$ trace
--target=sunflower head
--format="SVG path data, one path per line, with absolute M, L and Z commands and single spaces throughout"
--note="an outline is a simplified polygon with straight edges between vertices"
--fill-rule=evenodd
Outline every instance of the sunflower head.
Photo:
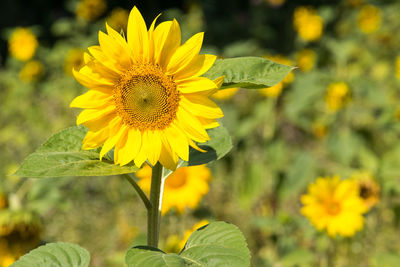
M 302 39 L 306 41 L 314 41 L 319 40 L 323 32 L 323 22 L 322 17 L 318 15 L 317 11 L 312 7 L 299 6 L 295 9 L 293 19 L 293 24 L 294 28 Z
M 26 82 L 35 82 L 41 79 L 44 73 L 44 67 L 42 63 L 40 61 L 36 60 L 32 60 L 32 61 L 27 62 L 20 72 L 19 75 L 21 80 L 22 80 Z
M 326 230 L 330 236 L 335 236 L 338 234 L 342 236 L 353 236 L 355 233 L 363 228 L 364 219 L 362 215 L 367 209 L 359 195 L 357 184 L 352 180 L 342 180 L 337 176 L 332 177 L 318 178 L 316 182 L 309 185 L 308 192 L 300 198 L 303 205 L 304 205 L 300 212 L 311 221 L 318 230 Z
M 208 98 L 218 89 L 219 82 L 201 76 L 212 66 L 216 58 L 212 55 L 199 55 L 203 39 L 203 33 L 198 33 L 182 44 L 180 28 L 176 20 L 163 22 L 156 27 L 155 19 L 148 30 L 139 10 L 135 6 L 130 13 L 127 25 L 127 39 L 106 24 L 107 33 L 99 32 L 99 46 L 88 47 L 89 53 L 84 53 L 84 66 L 78 71 L 73 71 L 77 80 L 90 90 L 72 101 L 71 106 L 86 109 L 78 116 L 77 123 L 87 126 L 89 130 L 83 141 L 83 149 L 93 149 L 103 145 L 100 154 L 100 159 L 114 147 L 114 163 L 124 165 L 132 161 L 139 167 L 147 160 L 153 166 L 159 161 L 164 167 L 174 170 L 179 159 L 188 160 L 190 146 L 201 151 L 194 142 L 206 142 L 210 138 L 205 130 L 219 126 L 216 119 L 223 116 L 222 110 Z
M 331 112 L 335 112 L 339 110 L 347 104 L 347 103 L 350 99 L 350 89 L 347 83 L 343 82 L 337 82 L 335 83 L 331 83 L 328 87 L 325 96 L 325 101 L 327 109 Z
M 363 33 L 370 34 L 375 32 L 380 28 L 381 22 L 381 10 L 376 7 L 373 5 L 364 5 L 361 9 L 358 15 L 358 26 Z
M 166 178 L 161 212 L 165 214 L 174 207 L 179 214 L 185 212 L 186 207 L 192 209 L 196 208 L 204 195 L 208 192 L 209 188 L 208 183 L 211 177 L 211 171 L 204 165 L 197 166 L 185 167 L 178 169 Z M 137 172 L 136 175 L 140 179 L 138 183 L 141 188 L 146 192 L 150 192 L 151 178 L 151 168 L 146 164 L 142 169 Z

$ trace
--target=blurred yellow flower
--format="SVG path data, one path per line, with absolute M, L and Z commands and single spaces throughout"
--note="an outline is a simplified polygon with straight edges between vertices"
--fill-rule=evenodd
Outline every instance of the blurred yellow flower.
M 367 208 L 364 204 L 363 200 L 359 197 L 359 193 L 357 183 L 352 180 L 343 180 L 342 182 L 338 176 L 331 177 L 318 178 L 316 182 L 309 185 L 307 194 L 301 196 L 301 201 L 304 206 L 301 209 L 301 213 L 308 218 L 315 227 L 320 231 L 326 230 L 328 234 L 333 237 L 339 235 L 347 237 L 354 235 L 356 231 L 362 230 L 364 223 L 364 219 L 362 214 L 366 212 Z
M 122 30 L 125 34 L 126 33 L 127 27 L 127 23 L 129 15 L 129 11 L 125 9 L 118 7 L 111 11 L 111 14 L 107 17 L 106 22 L 107 20 L 108 25 L 114 29 L 119 32 Z
M 327 127 L 323 124 L 318 122 L 314 122 L 311 127 L 313 129 L 311 129 L 314 136 L 321 139 L 322 138 L 326 136 L 328 131 L 327 132 Z
M 8 251 L 3 251 L 0 247 L 0 267 L 8 267 L 12 265 L 16 260 L 16 258 Z
M 353 173 L 350 178 L 351 179 L 352 179 L 357 183 L 359 191 L 359 195 L 368 209 L 372 208 L 374 206 L 379 202 L 380 196 L 380 187 L 373 177 L 371 173 L 367 171 L 359 171 L 354 173 Z
M 24 67 L 21 70 L 19 74 L 20 79 L 26 82 L 35 82 L 39 80 L 43 76 L 44 72 L 44 68 L 43 64 L 40 61 L 34 60 L 26 63 Z
M 81 0 L 78 4 L 75 12 L 77 17 L 88 21 L 92 21 L 95 20 L 101 16 L 105 11 L 107 7 L 106 2 L 103 0 Z
M 294 13 L 293 24 L 294 28 L 302 39 L 306 41 L 314 41 L 319 40 L 321 36 L 323 31 L 323 22 L 322 18 L 318 15 L 317 11 L 312 7 L 299 6 L 295 9 Z
M 182 240 L 178 235 L 174 234 L 173 234 L 168 236 L 166 242 L 164 250 L 167 253 L 174 253 L 179 254 L 182 249 L 181 245 L 180 247 L 181 241 Z
M 348 101 L 350 97 L 350 90 L 348 85 L 344 82 L 335 82 L 337 83 L 332 83 L 328 86 L 327 91 L 325 97 L 325 102 L 328 110 L 332 112 L 335 112 L 342 108 Z
M 33 57 L 38 46 L 38 42 L 36 37 L 30 29 L 19 27 L 14 30 L 10 37 L 8 41 L 8 48 L 11 55 L 15 58 L 21 61 L 27 61 Z
M 197 207 L 202 197 L 207 193 L 208 193 L 209 187 L 208 183 L 211 177 L 211 171 L 204 165 L 198 165 L 200 166 L 183 167 L 176 170 L 166 179 L 162 204 L 162 215 L 166 214 L 171 209 L 175 208 L 177 212 L 182 214 L 185 210 L 186 207 L 193 209 Z M 143 190 L 148 193 L 150 192 L 151 180 L 151 168 L 147 164 L 135 174 L 140 179 L 138 183 Z
M 179 160 L 189 161 L 189 147 L 202 151 L 195 142 L 203 143 L 211 139 L 205 129 L 218 128 L 217 118 L 223 117 L 222 111 L 209 97 L 217 90 L 222 81 L 222 77 L 212 80 L 201 76 L 214 64 L 217 56 L 206 54 L 199 54 L 203 43 L 204 33 L 197 33 L 182 44 L 180 26 L 176 20 L 166 21 L 155 27 L 156 19 L 148 29 L 139 9 L 135 7 L 131 10 L 128 22 L 127 39 L 107 25 L 107 33 L 99 32 L 99 46 L 91 46 L 88 53 L 84 54 L 85 66 L 73 73 L 78 82 L 90 90 L 71 101 L 70 107 L 83 108 L 77 119 L 77 124 L 87 126 L 89 130 L 83 141 L 83 149 L 88 150 L 102 146 L 99 155 L 100 159 L 114 147 L 114 163 L 123 166 L 133 161 L 136 166 L 141 167 L 146 160 L 153 166 L 158 162 L 170 170 L 175 170 Z
M 39 245 L 41 230 L 41 222 L 39 217 L 35 214 L 29 211 L 4 209 L 0 211 L 0 252 L 5 252 L 0 254 L 0 263 L 3 261 L 8 263 L 17 259 Z M 1 258 L 4 254 L 5 258 Z
M 258 92 L 263 95 L 267 97 L 276 98 L 280 95 L 283 89 L 284 88 L 288 85 L 293 82 L 294 78 L 294 73 L 290 72 L 281 82 L 273 86 L 265 88 L 259 89 Z M 281 55 L 277 55 L 273 56 L 266 56 L 264 57 L 275 62 L 286 65 L 293 65 L 293 62 L 289 59 Z
M 236 94 L 239 89 L 240 88 L 229 88 L 227 89 L 219 90 L 211 96 L 213 99 L 222 100 L 227 100 L 231 98 Z
M 372 5 L 364 5 L 361 9 L 358 15 L 358 26 L 362 32 L 368 34 L 376 32 L 380 27 L 381 23 L 381 10 L 376 7 Z
M 350 6 L 355 7 L 359 6 L 364 3 L 364 0 L 349 0 L 347 1 Z
M 69 75 L 73 75 L 72 74 L 73 69 L 77 71 L 79 71 L 81 67 L 82 68 L 84 64 L 84 59 L 83 57 L 84 53 L 84 49 L 74 48 L 68 51 L 64 61 L 64 65 L 63 68 L 65 73 Z
M 297 65 L 301 71 L 307 72 L 311 70 L 314 67 L 316 59 L 316 54 L 313 50 L 309 49 L 304 49 L 299 51 L 298 51 L 295 56 L 297 64 Z
M 179 246 L 181 249 L 181 251 L 184 247 L 191 234 L 198 229 L 210 223 L 209 222 L 209 221 L 204 219 L 194 225 L 191 230 L 186 230 L 183 238 L 180 242 Z

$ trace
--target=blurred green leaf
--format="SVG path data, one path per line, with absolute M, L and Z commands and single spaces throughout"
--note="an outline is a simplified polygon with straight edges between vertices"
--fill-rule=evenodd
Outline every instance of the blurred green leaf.
M 150 247 L 136 247 L 129 250 L 126 256 L 126 262 L 129 267 L 150 266 L 154 267 L 169 266 L 179 267 L 182 266 L 218 266 L 243 267 L 250 266 L 250 254 L 245 239 L 239 229 L 234 225 L 223 222 L 213 222 L 208 225 L 202 227 L 193 233 L 189 238 L 183 250 L 180 254 L 167 254 L 160 250 Z
M 60 243 L 50 243 L 33 250 L 29 253 L 21 257 L 18 261 L 11 265 L 13 267 L 85 267 L 89 266 L 90 260 L 90 256 L 89 252 L 85 249 L 75 244 L 69 243 Z
M 297 249 L 297 250 L 292 251 L 284 256 L 281 261 L 282 266 L 285 267 L 299 267 L 312 266 L 313 260 L 313 253 L 308 250 L 301 249 Z
M 280 82 L 288 73 L 294 69 L 294 67 L 284 65 L 259 57 L 239 57 L 237 58 L 221 59 L 216 61 L 214 65 L 211 68 L 204 76 L 211 79 L 215 79 L 221 76 L 225 75 L 225 79 L 221 88 L 227 88 L 238 87 L 252 89 L 257 89 L 272 86 Z
M 139 169 L 131 163 L 125 166 L 120 166 L 116 165 L 110 160 L 104 159 L 100 162 L 98 150 L 91 150 L 87 151 L 81 149 L 83 139 L 87 131 L 86 127 L 80 126 L 76 126 L 65 129 L 56 134 L 51 137 L 33 153 L 26 158 L 16 173 L 17 176 L 42 178 L 49 177 L 76 176 L 105 176 L 122 174 L 135 172 Z

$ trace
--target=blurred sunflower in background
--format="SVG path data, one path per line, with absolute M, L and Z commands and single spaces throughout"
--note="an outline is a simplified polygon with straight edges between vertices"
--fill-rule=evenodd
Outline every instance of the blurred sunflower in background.
M 213 94 L 212 95 L 211 97 L 214 99 L 219 100 L 226 100 L 230 99 L 238 92 L 239 88 L 229 88 L 227 89 L 219 90 Z
M 16 210 L 4 209 L 0 211 L 0 267 L 7 267 L 23 255 L 39 245 L 42 228 L 40 217 L 36 214 L 29 211 L 21 210 Z
M 182 238 L 177 235 L 170 235 L 167 239 L 165 249 L 166 252 L 171 253 L 178 253 L 183 250 L 184 247 L 191 234 L 198 229 L 210 223 L 209 222 L 208 220 L 203 219 L 195 224 L 192 228 L 193 229 L 186 230 L 184 234 L 184 237 Z
M 370 34 L 375 32 L 380 28 L 381 24 L 381 13 L 380 9 L 379 9 L 373 5 L 364 5 L 359 12 L 357 20 L 358 26 L 363 33 Z
M 118 32 L 123 31 L 121 32 L 126 32 L 127 28 L 127 23 L 129 16 L 129 11 L 125 9 L 117 7 L 118 8 L 113 9 L 110 14 L 107 18 L 106 20 L 109 26 L 114 29 Z
M 357 183 L 353 180 L 342 180 L 337 176 L 332 177 L 319 177 L 316 182 L 309 185 L 307 194 L 301 195 L 301 201 L 303 205 L 301 209 L 301 213 L 308 218 L 315 227 L 320 231 L 326 230 L 329 236 L 335 237 L 337 234 L 346 237 L 353 236 L 355 232 L 363 229 L 364 223 L 363 213 L 367 212 L 367 208 L 360 197 Z
M 335 112 L 341 109 L 350 99 L 350 89 L 347 83 L 343 82 L 337 82 L 335 83 L 330 83 L 328 87 L 325 96 L 325 101 L 327 109 L 331 112 Z
M 81 67 L 85 64 L 84 61 L 83 57 L 84 53 L 84 50 L 79 48 L 73 48 L 68 51 L 66 56 L 64 62 L 63 68 L 65 73 L 72 76 L 72 71 L 74 70 L 79 71 Z
M 366 171 L 358 171 L 353 173 L 350 177 L 350 179 L 352 179 L 357 183 L 359 192 L 359 195 L 368 209 L 370 209 L 374 206 L 379 203 L 380 195 L 380 187 L 378 183 L 377 183 L 370 172 Z
M 209 189 L 209 182 L 211 178 L 211 171 L 204 165 L 197 165 L 199 166 L 182 167 L 173 172 L 166 178 L 162 203 L 162 216 L 170 210 L 174 208 L 177 212 L 181 214 L 185 212 L 186 208 L 195 209 L 204 195 L 208 193 Z M 138 183 L 143 190 L 148 193 L 150 192 L 151 180 L 151 168 L 149 165 L 145 165 L 142 169 L 136 172 L 136 176 L 140 179 Z
M 284 88 L 288 85 L 293 82 L 294 78 L 294 73 L 290 72 L 281 82 L 273 86 L 261 89 L 257 91 L 264 96 L 268 97 L 275 98 L 279 97 L 283 89 Z M 281 55 L 277 55 L 273 56 L 268 56 L 264 57 L 275 62 L 286 65 L 293 65 L 293 62 L 289 59 Z
M 70 106 L 86 109 L 77 117 L 77 123 L 90 128 L 83 141 L 83 149 L 93 149 L 101 146 L 100 159 L 114 147 L 114 162 L 123 166 L 133 161 L 139 167 L 147 160 L 154 166 L 158 161 L 165 167 L 172 170 L 176 168 L 179 158 L 188 161 L 189 153 L 189 146 L 203 152 L 194 142 L 205 142 L 210 139 L 205 130 L 219 126 L 216 119 L 223 116 L 221 109 L 209 98 L 220 86 L 222 79 L 214 81 L 201 76 L 215 63 L 216 55 L 199 55 L 203 40 L 204 33 L 197 33 L 181 46 L 181 33 L 179 25 L 176 20 L 163 22 L 155 28 L 155 19 L 148 31 L 142 16 L 135 6 L 129 16 L 127 31 L 127 41 L 117 32 L 107 25 L 107 34 L 100 32 L 99 37 L 100 46 L 89 47 L 90 54 L 84 53 L 85 66 L 78 71 L 72 71 L 79 82 L 90 89 L 88 92 L 74 99 Z
M 42 63 L 40 61 L 36 60 L 32 60 L 32 61 L 27 62 L 21 70 L 19 74 L 20 79 L 26 82 L 35 82 L 41 79 L 44 73 L 44 67 Z
M 295 54 L 295 56 L 297 65 L 301 71 L 306 72 L 307 72 L 313 69 L 315 65 L 317 55 L 316 54 L 313 50 L 309 49 L 303 49 L 299 51 Z
M 103 0 L 81 0 L 78 4 L 75 11 L 77 17 L 84 20 L 88 21 L 92 21 L 97 19 L 98 18 L 102 15 L 103 15 L 106 10 L 107 6 L 106 2 Z
M 18 27 L 12 33 L 8 41 L 8 49 L 11 56 L 21 61 L 26 61 L 31 59 L 34 55 L 38 46 L 38 42 L 36 37 L 32 31 L 28 28 Z
M 322 17 L 318 15 L 317 11 L 312 7 L 299 6 L 295 8 L 293 19 L 293 25 L 295 30 L 303 41 L 316 41 L 320 39 L 322 35 L 323 31 L 323 22 Z

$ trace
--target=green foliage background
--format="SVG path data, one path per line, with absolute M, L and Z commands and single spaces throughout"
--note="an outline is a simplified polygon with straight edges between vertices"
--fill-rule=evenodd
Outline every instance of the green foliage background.
M 357 26 L 357 17 L 362 5 L 350 5 L 350 1 L 300 1 L 288 1 L 280 6 L 273 6 L 266 1 L 232 1 L 232 5 L 221 7 L 219 1 L 185 1 L 164 10 L 150 10 L 151 5 L 143 5 L 146 22 L 150 23 L 156 13 L 163 12 L 160 21 L 176 17 L 181 24 L 184 40 L 198 31 L 206 31 L 203 51 L 224 57 L 245 56 L 283 55 L 295 61 L 295 53 L 304 48 L 312 49 L 317 55 L 316 64 L 310 72 L 294 71 L 294 81 L 284 89 L 278 98 L 267 98 L 254 90 L 240 90 L 231 100 L 219 102 L 225 115 L 222 122 L 232 136 L 234 149 L 222 159 L 209 165 L 213 174 L 209 192 L 196 210 L 180 215 L 170 211 L 162 220 L 161 249 L 165 248 L 167 237 L 175 233 L 183 238 L 183 232 L 201 219 L 228 221 L 236 225 L 243 231 L 250 248 L 253 266 L 326 266 L 328 255 L 333 255 L 337 266 L 395 266 L 400 260 L 400 238 L 398 234 L 400 219 L 400 125 L 396 113 L 400 106 L 400 82 L 396 75 L 395 62 L 400 50 L 399 19 L 400 4 L 396 1 L 360 1 L 376 5 L 382 11 L 382 22 L 378 32 L 366 35 Z M 44 63 L 44 75 L 38 82 L 26 83 L 18 75 L 24 64 L 14 59 L 3 48 L 0 79 L 0 192 L 8 198 L 8 209 L 18 209 L 40 218 L 40 240 L 47 242 L 63 241 L 76 243 L 90 251 L 92 266 L 124 266 L 125 251 L 132 246 L 145 244 L 145 209 L 138 197 L 122 178 L 116 176 L 48 179 L 36 180 L 7 175 L 13 173 L 25 157 L 31 153 L 53 133 L 75 124 L 75 118 L 79 111 L 68 108 L 72 99 L 86 90 L 63 71 L 67 51 L 73 48 L 84 48 L 97 43 L 97 31 L 104 28 L 104 21 L 113 6 L 109 2 L 109 7 L 103 16 L 89 23 L 76 19 L 73 14 L 77 1 L 66 1 L 61 8 L 64 12 L 52 21 L 29 25 L 39 38 L 39 47 L 34 58 Z M 319 176 L 339 174 L 346 179 L 355 170 L 366 170 L 372 173 L 381 186 L 381 201 L 366 216 L 366 224 L 364 230 L 351 239 L 336 239 L 332 241 L 325 235 L 316 231 L 306 219 L 300 215 L 300 195 L 306 191 L 307 185 Z M 301 5 L 314 5 L 324 22 L 324 31 L 320 40 L 306 43 L 298 37 L 292 26 L 294 8 Z M 336 113 L 328 112 L 324 100 L 328 84 L 339 81 L 345 81 L 350 87 L 351 101 Z M 325 125 L 328 133 L 321 138 L 312 131 L 315 122 Z M 4 44 L 14 27 L 1 28 Z M 122 7 L 129 10 L 133 4 L 120 2 Z

